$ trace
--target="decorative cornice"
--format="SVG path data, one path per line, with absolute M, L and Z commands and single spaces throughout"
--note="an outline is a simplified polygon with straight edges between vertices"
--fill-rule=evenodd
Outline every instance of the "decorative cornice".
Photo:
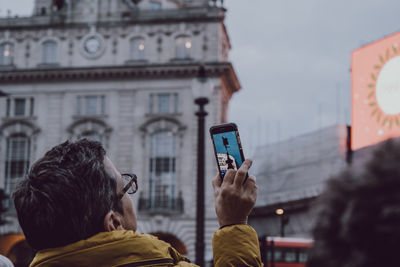
M 226 10 L 222 8 L 210 7 L 197 7 L 195 8 L 171 9 L 153 11 L 155 10 L 142 10 L 138 11 L 134 10 L 117 13 L 112 15 L 114 18 L 108 18 L 105 20 L 100 20 L 95 23 L 97 27 L 107 26 L 105 27 L 125 25 L 146 24 L 158 24 L 188 22 L 220 22 L 224 20 Z M 64 14 L 53 14 L 46 16 L 35 16 L 15 18 L 4 18 L 0 19 L 0 30 L 40 29 L 57 28 L 84 28 L 88 24 L 83 18 L 82 21 L 70 19 Z
M 32 134 L 35 135 L 39 133 L 41 131 L 39 127 L 34 124 L 36 123 L 34 123 L 28 119 L 20 119 L 12 118 L 10 119 L 6 118 L 8 119 L 3 119 L 4 122 L 0 125 L 0 136 L 2 136 L 5 129 L 11 126 L 19 124 L 22 125 L 29 127 L 32 131 Z
M 105 129 L 105 132 L 111 132 L 112 130 L 112 128 L 111 127 L 107 125 L 107 123 L 102 120 L 102 119 L 94 117 L 87 116 L 78 119 L 71 124 L 67 129 L 67 132 L 71 134 L 73 133 L 75 128 L 80 125 L 88 123 L 93 123 L 99 125 Z
M 196 77 L 200 66 L 204 64 L 207 77 L 222 77 L 232 92 L 238 91 L 241 87 L 231 63 L 227 62 L 210 62 L 206 63 L 194 62 L 181 63 L 159 64 L 127 66 L 114 66 L 92 67 L 68 68 L 59 67 L 59 68 L 22 69 L 7 70 L 0 71 L 0 84 L 5 84 L 47 82 L 54 82 L 67 81 L 71 82 L 101 80 L 126 80 L 147 79 L 184 78 L 191 78 Z
M 161 121 L 165 121 L 170 122 L 176 125 L 177 126 L 179 131 L 182 131 L 186 129 L 187 127 L 182 124 L 178 119 L 165 115 L 160 115 L 146 121 L 143 125 L 141 125 L 139 129 L 143 132 L 146 133 L 147 131 L 147 127 L 152 124 Z

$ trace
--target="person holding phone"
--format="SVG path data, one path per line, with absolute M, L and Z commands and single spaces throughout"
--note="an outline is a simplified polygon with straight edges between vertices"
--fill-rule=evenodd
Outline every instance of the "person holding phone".
M 137 192 L 140 182 L 134 173 L 121 174 L 107 156 L 101 143 L 84 139 L 74 142 L 68 141 L 53 148 L 34 164 L 27 175 L 18 186 L 13 196 L 19 222 L 29 244 L 38 251 L 30 266 L 195 266 L 168 244 L 151 235 L 136 233 L 136 215 L 131 198 L 127 195 Z M 228 169 L 223 180 L 217 175 L 213 181 L 216 214 L 221 228 L 213 235 L 214 266 L 262 266 L 257 235 L 253 228 L 247 225 L 247 217 L 256 202 L 257 188 L 254 177 L 250 176 L 245 183 L 248 170 L 251 166 L 251 160 L 245 160 L 238 170 Z
M 220 226 L 220 230 L 215 233 L 213 239 L 213 245 L 214 261 L 216 266 L 261 266 L 260 252 L 259 247 L 257 234 L 253 228 L 247 225 L 247 218 L 256 201 L 257 195 L 257 191 L 256 180 L 254 176 L 246 176 L 252 164 L 252 160 L 246 159 L 238 170 L 229 169 L 225 174 L 222 180 L 219 173 L 214 179 L 213 182 L 216 212 Z M 247 261 L 242 260 L 250 257 L 254 265 L 246 265 Z M 232 240 L 232 243 L 226 241 L 228 238 Z M 231 254 L 231 258 L 223 256 Z

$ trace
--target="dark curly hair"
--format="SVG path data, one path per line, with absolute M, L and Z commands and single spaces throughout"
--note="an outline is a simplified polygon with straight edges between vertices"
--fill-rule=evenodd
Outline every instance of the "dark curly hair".
M 29 244 L 36 250 L 63 246 L 90 237 L 104 230 L 104 217 L 111 209 L 122 213 L 122 204 L 118 197 L 115 177 L 111 177 L 105 170 L 103 162 L 106 153 L 100 143 L 84 139 L 74 142 L 65 142 L 53 148 L 48 152 L 32 166 L 26 178 L 21 181 L 13 195 L 15 207 L 17 212 L 19 222 Z
M 400 246 L 400 143 L 391 139 L 378 147 L 375 151 L 372 158 L 358 171 L 347 170 L 337 177 L 330 180 L 325 191 L 320 198 L 320 212 L 317 218 L 314 233 L 315 241 L 307 267 L 362 267 L 399 266 L 398 250 Z

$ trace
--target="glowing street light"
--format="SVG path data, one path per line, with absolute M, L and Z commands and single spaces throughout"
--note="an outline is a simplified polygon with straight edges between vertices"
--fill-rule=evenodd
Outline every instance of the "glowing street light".
M 279 209 L 275 209 L 277 210 L 275 211 L 277 215 L 281 215 L 284 214 L 284 210 L 280 208 Z
M 279 208 L 275 210 L 275 212 L 279 217 L 280 215 L 280 236 L 283 237 L 284 237 L 284 228 L 287 223 L 288 225 L 289 220 L 289 217 L 285 214 L 285 210 L 283 208 Z

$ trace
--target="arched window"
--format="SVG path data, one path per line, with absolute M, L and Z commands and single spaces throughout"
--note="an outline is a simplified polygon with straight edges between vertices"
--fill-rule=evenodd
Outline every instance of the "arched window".
M 130 40 L 131 54 L 131 59 L 134 60 L 144 60 L 145 58 L 145 42 L 143 38 L 139 37 L 135 37 Z
M 26 135 L 22 134 L 14 134 L 7 138 L 6 156 L 5 167 L 5 174 L 6 182 L 5 189 L 6 187 L 6 192 L 10 193 L 14 189 L 15 183 L 14 179 L 23 177 L 28 171 L 30 155 L 30 139 Z
M 14 60 L 14 46 L 12 43 L 8 42 L 4 43 L 3 42 L 0 46 L 0 65 L 12 65 Z
M 152 209 L 170 209 L 174 207 L 175 203 L 174 203 L 176 196 L 176 152 L 176 136 L 171 131 L 163 130 L 151 135 L 149 174 L 150 180 L 150 205 Z
M 102 142 L 102 138 L 101 134 L 95 131 L 86 131 L 82 133 L 78 138 L 78 139 L 82 139 L 85 138 L 89 140 L 95 141 Z
M 187 36 L 180 36 L 175 39 L 176 58 L 181 59 L 186 59 L 191 57 L 191 53 L 192 45 L 191 38 Z
M 103 120 L 99 118 L 89 117 L 81 117 L 74 121 L 67 129 L 70 135 L 69 138 L 71 140 L 77 140 L 85 138 L 91 140 L 101 142 L 106 149 L 108 147 L 108 143 L 112 130 L 112 128 L 107 125 Z
M 55 41 L 51 41 L 45 41 L 42 45 L 42 63 L 47 64 L 52 64 L 57 63 L 57 44 Z

